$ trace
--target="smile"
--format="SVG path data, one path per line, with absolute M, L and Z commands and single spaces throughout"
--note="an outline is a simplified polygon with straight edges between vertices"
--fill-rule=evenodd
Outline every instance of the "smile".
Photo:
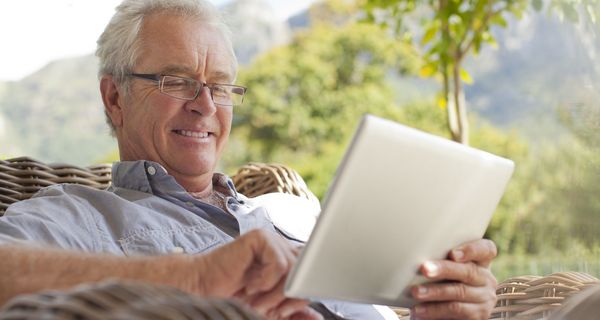
M 197 138 L 208 138 L 211 133 L 207 132 L 190 131 L 186 130 L 174 130 L 175 133 L 179 135 L 188 137 Z

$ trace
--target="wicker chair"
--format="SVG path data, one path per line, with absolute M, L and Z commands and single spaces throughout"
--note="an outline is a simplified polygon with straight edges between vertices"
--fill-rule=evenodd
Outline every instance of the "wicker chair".
M 596 278 L 587 274 L 578 272 L 562 272 L 543 277 L 535 276 L 525 276 L 510 278 L 500 283 L 497 288 L 497 294 L 498 300 L 497 305 L 493 312 L 491 319 L 520 319 L 524 320 L 535 319 L 543 319 L 547 317 L 554 311 L 562 306 L 567 300 L 581 291 L 593 286 L 600 286 L 600 281 Z
M 585 273 L 565 272 L 542 277 L 538 276 L 524 276 L 507 279 L 497 286 L 498 302 L 490 319 L 539 319 L 544 318 L 567 301 L 569 297 L 590 286 L 600 285 L 599 280 Z M 104 189 L 109 186 L 111 179 L 111 165 L 100 165 L 84 168 L 61 164 L 48 165 L 27 157 L 0 160 L 0 217 L 11 203 L 30 198 L 33 194 L 42 188 L 56 183 L 73 183 L 86 185 L 98 189 Z M 251 163 L 241 167 L 232 178 L 239 192 L 251 197 L 271 192 L 282 192 L 294 194 L 315 201 L 319 201 L 310 191 L 298 173 L 291 169 L 278 164 Z M 400 319 L 409 319 L 409 313 L 407 309 L 394 308 Z
M 105 282 L 85 284 L 66 290 L 56 290 L 20 296 L 13 299 L 0 309 L 0 320 L 32 319 L 63 320 L 69 319 L 88 320 L 117 319 L 140 320 L 189 319 L 224 320 L 260 320 L 259 316 L 235 300 L 204 298 L 189 294 L 174 288 L 160 285 L 126 281 L 109 280 Z
M 6 160 L 0 160 L 0 216 L 2 216 L 9 205 L 19 201 L 28 199 L 41 189 L 54 184 L 67 183 L 81 184 L 98 189 L 106 189 L 111 183 L 111 166 L 107 164 L 83 168 L 71 165 L 61 164 L 46 164 L 28 157 L 20 157 Z M 303 180 L 297 172 L 282 165 L 272 164 L 251 163 L 242 167 L 232 178 L 239 192 L 247 196 L 252 197 L 271 192 L 282 192 L 297 195 L 318 202 L 318 200 L 308 188 Z
M 104 189 L 109 186 L 111 179 L 111 165 L 99 165 L 82 168 L 75 166 L 63 164 L 46 164 L 27 157 L 20 157 L 6 160 L 0 160 L 0 216 L 2 216 L 9 205 L 18 201 L 28 199 L 39 190 L 50 185 L 64 183 L 72 183 L 85 185 L 97 189 Z

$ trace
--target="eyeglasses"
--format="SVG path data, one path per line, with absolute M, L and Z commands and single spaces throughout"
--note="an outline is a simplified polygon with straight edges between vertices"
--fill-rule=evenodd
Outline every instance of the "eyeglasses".
M 196 99 L 205 86 L 209 89 L 213 102 L 218 105 L 225 106 L 237 106 L 242 104 L 244 95 L 247 88 L 240 86 L 224 84 L 208 83 L 201 82 L 194 79 L 167 75 L 130 73 L 129 76 L 157 82 L 160 92 L 169 96 L 179 99 L 191 101 Z

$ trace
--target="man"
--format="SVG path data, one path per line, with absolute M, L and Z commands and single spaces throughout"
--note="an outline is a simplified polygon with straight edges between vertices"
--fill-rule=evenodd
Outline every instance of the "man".
M 105 192 L 74 185 L 53 186 L 42 191 L 32 199 L 13 204 L 0 221 L 0 304 L 18 294 L 54 288 L 67 288 L 80 283 L 119 278 L 166 284 L 203 296 L 240 298 L 264 316 L 274 319 L 318 319 L 330 312 L 350 319 L 389 319 L 385 312 L 370 306 L 333 302 L 309 305 L 307 301 L 283 297 L 284 280 L 295 261 L 299 243 L 307 237 L 286 232 L 285 224 L 269 220 L 269 203 L 260 203 L 238 194 L 227 177 L 214 171 L 230 132 L 234 106 L 241 102 L 245 88 L 233 85 L 237 67 L 227 29 L 213 6 L 203 0 L 124 0 L 98 41 L 97 55 L 100 59 L 100 88 L 108 120 L 117 139 L 122 161 L 113 165 L 113 186 Z M 451 282 L 414 287 L 413 294 L 422 303 L 413 310 L 416 317 L 424 319 L 486 319 L 495 303 L 495 279 L 488 268 L 497 251 L 491 241 L 481 240 L 466 244 L 452 251 L 448 260 L 424 263 L 421 270 L 427 278 Z M 280 195 L 289 204 L 289 214 L 311 216 L 311 206 L 294 196 Z M 48 245 L 62 249 L 49 249 L 41 245 Z

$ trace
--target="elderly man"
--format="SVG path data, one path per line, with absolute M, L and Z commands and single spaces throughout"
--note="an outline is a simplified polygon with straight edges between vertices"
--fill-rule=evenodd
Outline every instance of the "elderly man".
M 388 319 L 390 311 L 370 306 L 336 302 L 315 303 L 283 297 L 283 283 L 297 256 L 299 242 L 284 227 L 270 220 L 268 203 L 260 204 L 237 193 L 229 178 L 214 172 L 231 130 L 233 108 L 242 102 L 245 88 L 233 85 L 237 66 L 228 32 L 216 9 L 204 0 L 124 0 L 98 41 L 97 54 L 100 60 L 100 88 L 108 120 L 118 141 L 121 161 L 113 165 L 113 184 L 106 192 L 75 185 L 60 185 L 46 188 L 31 199 L 14 204 L 0 220 L 0 304 L 18 294 L 50 289 L 68 288 L 77 284 L 112 278 L 130 279 L 170 285 L 198 295 L 242 299 L 265 317 L 276 319 L 318 319 L 332 312 L 345 318 L 366 319 Z M 424 319 L 486 319 L 495 302 L 495 279 L 488 268 L 497 251 L 491 241 L 479 240 L 452 250 L 447 260 L 424 263 L 421 271 L 428 278 L 448 281 L 415 287 L 412 294 L 421 302 L 413 311 L 416 317 Z M 294 196 L 280 195 L 289 205 L 290 214 L 310 216 L 312 207 Z

